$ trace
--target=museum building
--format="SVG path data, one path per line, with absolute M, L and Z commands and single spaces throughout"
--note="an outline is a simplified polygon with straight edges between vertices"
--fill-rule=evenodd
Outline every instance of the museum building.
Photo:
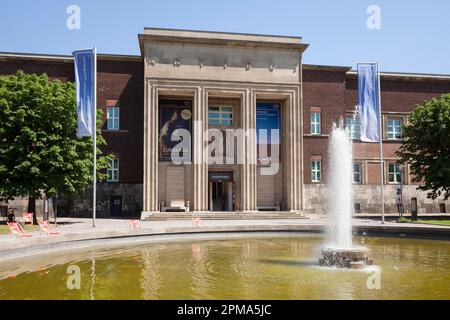
M 357 99 L 356 72 L 350 67 L 309 65 L 302 63 L 302 56 L 309 46 L 297 37 L 147 28 L 138 36 L 141 56 L 99 54 L 98 59 L 98 108 L 103 109 L 104 119 L 102 134 L 108 143 L 103 152 L 116 155 L 107 172 L 107 181 L 98 183 L 97 208 L 98 214 L 105 217 L 138 216 L 145 218 L 188 213 L 226 212 L 243 214 L 278 212 L 289 214 L 325 213 L 327 208 L 326 191 L 329 135 L 333 123 L 343 123 L 353 141 L 355 208 L 356 213 L 380 213 L 380 174 L 385 176 L 385 207 L 387 212 L 397 212 L 400 203 L 406 213 L 416 206 L 420 213 L 436 213 L 449 211 L 448 201 L 427 199 L 425 192 L 417 191 L 407 165 L 398 165 L 395 153 L 402 141 L 402 126 L 416 106 L 431 98 L 450 92 L 450 76 L 385 72 L 381 74 L 384 170 L 380 170 L 379 145 L 359 141 L 359 122 L 353 115 Z M 73 60 L 71 56 L 6 53 L 0 53 L 0 75 L 14 74 L 18 69 L 28 73 L 45 73 L 52 79 L 74 81 Z M 61 199 L 59 211 L 63 215 L 88 216 L 92 210 L 91 196 L 88 190 L 82 197 Z M 14 205 L 20 208 L 26 205 L 25 200 L 17 199 Z

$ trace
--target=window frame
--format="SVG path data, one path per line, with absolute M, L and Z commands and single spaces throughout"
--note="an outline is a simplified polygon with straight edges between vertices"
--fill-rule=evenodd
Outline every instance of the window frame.
M 208 107 L 208 125 L 211 126 L 216 126 L 233 127 L 234 125 L 234 109 L 232 104 L 210 104 Z M 215 117 L 211 117 L 210 114 L 216 114 L 219 116 Z M 220 110 L 211 110 L 211 108 L 217 108 Z M 225 108 L 230 109 L 232 110 L 230 111 L 224 110 Z M 223 117 L 223 115 L 228 115 L 231 117 Z M 215 121 L 215 123 L 211 123 L 211 121 Z M 225 122 L 229 121 L 229 123 Z
M 403 134 L 402 130 L 403 120 L 401 117 L 396 117 L 388 116 L 386 119 L 386 136 L 387 140 L 391 140 L 395 141 L 402 140 Z M 397 120 L 399 123 L 399 125 L 396 124 Z M 390 125 L 391 120 L 392 121 L 392 125 Z M 389 131 L 391 127 L 392 131 Z
M 353 184 L 362 184 L 362 163 L 358 161 L 357 162 L 353 162 L 352 169 L 352 180 Z M 358 165 L 359 167 L 359 171 L 357 172 L 355 172 L 355 165 Z M 355 181 L 355 174 L 358 174 L 359 176 L 359 180 L 357 181 Z
M 120 107 L 116 106 L 108 106 L 107 109 L 107 130 L 112 131 L 119 131 L 120 129 Z M 111 111 L 112 109 L 113 113 L 112 117 L 111 118 L 110 109 Z M 114 126 L 115 122 L 116 120 L 117 122 L 117 127 Z M 114 111 L 117 111 L 117 114 L 114 114 L 115 113 Z M 112 123 L 112 126 L 110 126 L 110 123 Z
M 120 171 L 120 163 L 119 158 L 114 158 L 112 159 L 111 160 L 110 165 L 107 169 L 107 182 L 119 182 L 120 176 L 119 177 Z
M 311 111 L 310 124 L 310 133 L 313 135 L 320 135 L 321 133 L 321 112 L 315 111 Z M 318 119 L 315 118 L 316 114 L 318 117 Z M 317 133 L 315 129 L 319 129 Z
M 321 165 L 322 160 L 311 160 L 311 182 L 314 183 L 320 183 L 321 181 L 322 176 L 321 173 L 322 163 Z
M 347 114 L 346 117 L 345 122 L 345 126 L 347 134 L 348 137 L 353 140 L 360 140 L 361 138 L 360 120 L 358 116 L 355 117 L 352 115 Z
M 389 184 L 401 184 L 403 180 L 403 177 L 402 166 L 396 163 L 388 163 L 388 175 L 387 180 Z M 392 175 L 394 178 L 394 180 L 392 182 L 390 178 Z M 392 173 L 391 170 L 391 165 L 394 169 L 394 171 Z M 399 176 L 399 182 L 397 179 Z

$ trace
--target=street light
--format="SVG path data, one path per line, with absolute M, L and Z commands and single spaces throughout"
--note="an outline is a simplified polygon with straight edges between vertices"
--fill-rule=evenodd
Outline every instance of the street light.
M 402 195 L 403 183 L 403 168 L 401 167 L 399 168 L 400 174 L 400 183 L 396 190 L 397 200 L 397 208 L 400 218 L 403 218 L 403 212 L 404 214 L 403 205 L 403 199 Z

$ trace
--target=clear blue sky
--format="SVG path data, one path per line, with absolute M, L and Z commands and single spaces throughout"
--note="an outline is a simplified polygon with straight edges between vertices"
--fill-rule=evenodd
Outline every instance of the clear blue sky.
M 234 0 L 109 0 L 38 0 L 0 0 L 0 51 L 40 53 L 69 54 L 75 49 L 96 45 L 101 53 L 139 54 L 137 34 L 142 33 L 144 27 L 155 27 L 301 36 L 310 46 L 304 56 L 304 63 L 353 66 L 359 61 L 381 61 L 382 70 L 450 74 L 450 0 L 419 1 L 393 0 Z M 66 26 L 67 15 L 66 10 L 70 4 L 77 4 L 81 10 L 81 30 L 69 30 Z M 381 30 L 369 30 L 365 24 L 369 16 L 366 12 L 368 5 L 378 5 L 381 10 Z

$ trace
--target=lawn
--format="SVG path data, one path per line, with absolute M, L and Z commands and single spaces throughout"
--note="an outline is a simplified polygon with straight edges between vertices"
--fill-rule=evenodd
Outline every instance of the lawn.
M 411 221 L 411 219 L 409 219 L 403 218 L 401 222 L 405 222 L 422 224 L 439 225 L 446 226 L 450 226 L 450 220 L 425 220 Z
M 1 224 L 0 227 L 0 234 L 6 234 L 10 233 L 9 227 L 5 224 L 6 225 Z M 29 232 L 34 231 L 39 229 L 39 226 L 30 225 L 26 225 L 24 228 L 24 230 Z

